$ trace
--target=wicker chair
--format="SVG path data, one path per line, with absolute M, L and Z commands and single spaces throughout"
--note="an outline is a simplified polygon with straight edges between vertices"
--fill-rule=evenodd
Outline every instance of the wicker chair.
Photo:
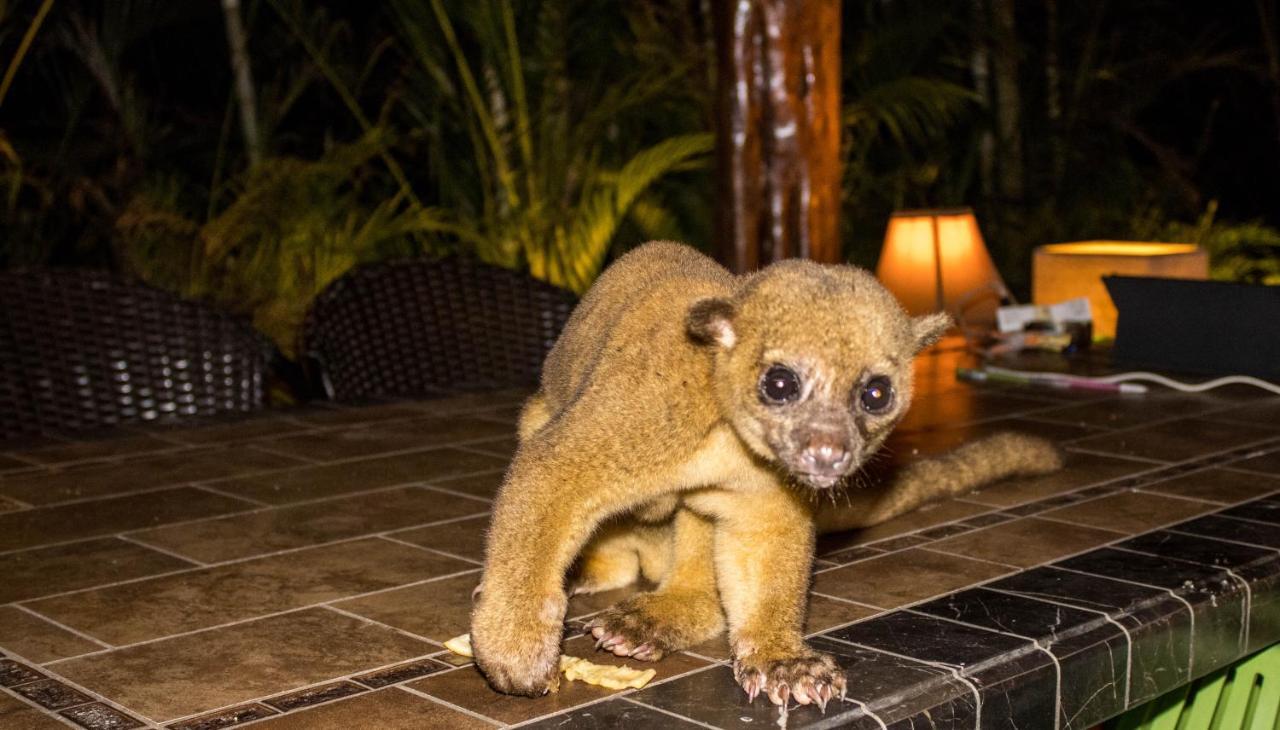
M 255 410 L 264 405 L 264 379 L 268 357 L 268 345 L 248 324 L 204 306 L 146 286 L 125 282 L 105 273 L 80 270 L 29 270 L 0 273 L 0 438 L 104 427 L 122 423 Z
M 365 265 L 341 277 L 322 292 L 313 303 L 304 326 L 304 352 L 317 367 L 323 389 L 333 400 L 346 401 L 441 394 L 536 385 L 543 360 L 561 331 L 577 300 L 572 293 L 508 270 L 485 265 L 464 257 L 435 260 L 411 260 Z

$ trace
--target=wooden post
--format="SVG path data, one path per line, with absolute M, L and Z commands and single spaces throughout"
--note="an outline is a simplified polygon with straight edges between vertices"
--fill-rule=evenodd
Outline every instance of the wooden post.
M 842 260 L 838 220 L 840 183 L 840 0 L 717 0 L 713 3 L 717 51 L 717 246 L 722 262 L 736 272 L 750 271 L 785 257 L 806 257 L 827 263 Z

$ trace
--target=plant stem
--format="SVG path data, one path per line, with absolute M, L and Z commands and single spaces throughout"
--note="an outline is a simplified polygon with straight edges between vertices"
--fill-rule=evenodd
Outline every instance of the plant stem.
M 247 50 L 245 31 L 241 21 L 239 0 L 222 0 L 231 64 L 235 81 L 234 86 L 240 114 L 241 128 L 245 143 L 246 150 L 251 166 L 256 166 L 261 162 L 262 154 L 261 142 L 256 113 L 255 95 L 250 62 Z

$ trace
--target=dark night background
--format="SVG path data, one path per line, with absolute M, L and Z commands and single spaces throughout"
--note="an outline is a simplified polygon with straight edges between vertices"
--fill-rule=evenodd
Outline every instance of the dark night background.
M 677 238 L 708 249 L 714 205 L 706 134 L 713 129 L 714 53 L 707 0 L 464 2 L 394 0 L 386 3 L 243 0 L 261 159 L 252 164 L 236 104 L 224 11 L 219 2 L 53 2 L 25 55 L 18 48 L 44 3 L 39 0 L 0 3 L 0 67 L 14 70 L 12 86 L 0 100 L 0 266 L 65 265 L 105 267 L 252 315 L 288 354 L 295 325 L 317 290 L 360 261 L 466 249 L 490 261 L 555 279 L 531 254 L 545 240 L 564 240 L 568 257 L 619 252 L 650 237 Z M 1210 250 L 1215 278 L 1280 283 L 1280 30 L 1276 0 L 1214 2 L 1066 0 L 844 0 L 841 32 L 844 106 L 842 240 L 847 259 L 873 267 L 888 214 L 899 208 L 970 204 L 1009 286 L 1025 296 L 1031 248 L 1042 243 L 1093 238 L 1196 241 Z M 602 213 L 581 201 L 630 186 L 634 194 L 620 210 Z M 1016 98 L 994 92 L 1001 71 L 1016 81 Z M 985 86 L 974 77 L 979 56 L 992 76 Z M 657 161 L 639 153 L 674 139 Z M 501 158 L 511 167 L 507 190 L 498 171 Z M 1001 12 L 1012 12 L 1012 32 L 1001 28 Z M 520 112 L 531 132 L 522 149 Z M 468 96 L 466 68 L 479 95 Z

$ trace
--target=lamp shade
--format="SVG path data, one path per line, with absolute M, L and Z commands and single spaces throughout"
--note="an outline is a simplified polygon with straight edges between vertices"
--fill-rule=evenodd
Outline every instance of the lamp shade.
M 1044 245 L 1036 248 L 1033 256 L 1032 297 L 1035 304 L 1050 304 L 1078 297 L 1087 297 L 1092 313 L 1094 338 L 1101 339 L 1114 337 L 1117 316 L 1116 309 L 1102 281 L 1102 277 L 1110 274 L 1186 279 L 1206 279 L 1208 274 L 1208 253 L 1193 244 L 1119 241 L 1084 241 Z
M 891 216 L 876 273 L 881 282 L 896 296 L 908 312 L 915 315 L 944 310 L 970 321 L 993 321 L 997 297 L 983 296 L 992 292 L 1003 294 L 1006 290 L 989 254 L 972 210 L 960 209 L 900 211 Z

